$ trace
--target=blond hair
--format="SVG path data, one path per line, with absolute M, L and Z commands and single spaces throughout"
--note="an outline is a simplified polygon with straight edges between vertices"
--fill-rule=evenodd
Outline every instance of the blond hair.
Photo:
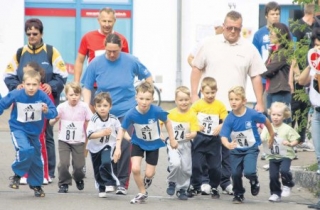
M 152 93 L 150 94 L 154 95 L 154 89 L 153 84 L 150 83 L 146 81 L 143 82 L 136 87 L 136 93 L 138 94 L 140 92 L 144 93 L 147 92 Z
M 64 90 L 66 95 L 67 93 L 68 95 L 69 90 L 72 89 L 74 93 L 79 94 L 81 94 L 82 90 L 82 89 L 79 83 L 77 82 L 70 82 L 66 84 Z
M 285 120 L 286 119 L 287 119 L 291 117 L 291 113 L 290 109 L 285 103 L 281 102 L 273 102 L 271 105 L 270 109 L 268 110 L 268 114 L 271 115 L 272 110 L 276 108 L 277 108 L 281 109 Z
M 313 3 L 309 4 L 305 4 L 304 7 L 304 13 L 306 14 L 313 15 L 314 14 L 316 9 L 315 4 L 311 4 Z
M 32 79 L 36 79 L 38 82 L 39 84 L 41 81 L 41 76 L 39 72 L 34 70 L 30 70 L 26 72 L 23 74 L 23 81 L 24 81 L 30 78 Z
M 203 78 L 203 79 L 201 83 L 201 90 L 205 90 L 203 89 L 208 86 L 211 90 L 217 90 L 217 83 L 215 79 L 211 77 L 207 77 Z
M 228 96 L 230 96 L 231 93 L 235 93 L 234 94 L 241 97 L 243 99 L 241 100 L 246 100 L 246 96 L 244 87 L 240 86 L 235 86 L 231 88 L 228 92 Z
M 189 88 L 185 86 L 180 86 L 176 88 L 175 94 L 175 98 L 177 98 L 178 93 L 180 92 L 184 93 L 190 97 L 191 97 L 191 94 Z

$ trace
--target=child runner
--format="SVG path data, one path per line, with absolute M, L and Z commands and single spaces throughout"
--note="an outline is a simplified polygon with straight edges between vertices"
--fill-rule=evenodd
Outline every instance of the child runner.
M 168 156 L 169 164 L 168 171 L 169 169 L 167 194 L 173 196 L 176 189 L 177 191 L 176 196 L 181 200 L 188 200 L 187 191 L 190 184 L 190 179 L 192 171 L 192 165 L 190 164 L 192 160 L 191 151 L 191 141 L 196 135 L 199 128 L 196 115 L 190 108 L 191 99 L 190 95 L 190 91 L 186 86 L 181 86 L 176 89 L 175 94 L 175 102 L 177 107 L 169 111 L 168 117 L 171 122 L 175 138 L 179 144 L 178 149 L 172 149 L 170 145 L 167 145 Z
M 293 147 L 299 143 L 300 135 L 290 126 L 283 122 L 285 118 L 286 119 L 290 118 L 291 114 L 290 110 L 287 105 L 281 102 L 273 102 L 268 113 L 271 118 L 272 124 L 273 129 L 275 133 L 274 141 L 273 145 L 271 149 L 267 148 L 263 150 L 266 152 L 266 158 L 269 162 L 270 191 L 271 195 L 268 201 L 277 202 L 281 201 L 281 197 L 288 197 L 294 184 L 290 170 L 291 162 L 295 157 L 295 153 Z M 261 139 L 263 142 L 269 140 L 269 134 L 266 128 L 264 128 L 261 134 Z M 279 171 L 283 186 L 281 191 L 281 184 L 279 180 Z
M 116 144 L 116 139 L 117 133 L 121 126 L 118 118 L 111 114 L 109 112 L 112 107 L 112 101 L 109 93 L 101 92 L 95 96 L 93 102 L 94 108 L 96 112 L 92 117 L 88 124 L 87 134 L 89 141 L 86 148 L 90 151 L 94 172 L 95 180 L 98 186 L 99 192 L 99 197 L 102 198 L 108 197 L 106 193 L 115 191 L 115 186 L 120 187 L 120 183 L 118 179 L 114 173 L 112 165 L 112 155 L 114 151 Z M 126 189 L 122 187 L 122 188 L 117 190 L 117 194 L 125 194 L 127 193 Z M 126 134 L 125 138 L 130 141 L 130 136 Z
M 78 83 L 72 82 L 65 85 L 65 93 L 67 101 L 58 105 L 57 109 L 58 113 L 58 117 L 49 121 L 51 126 L 52 126 L 59 121 L 59 139 L 58 143 L 59 155 L 58 176 L 59 180 L 58 185 L 59 189 L 58 193 L 67 193 L 69 188 L 72 184 L 72 178 L 75 182 L 78 190 L 84 190 L 84 183 L 83 179 L 85 176 L 83 169 L 85 165 L 85 154 L 86 134 L 85 129 L 89 120 L 91 119 L 92 113 L 88 105 L 80 100 L 81 96 L 81 87 Z M 70 154 L 72 158 L 73 171 L 71 176 L 69 171 L 70 161 Z
M 50 179 L 49 175 L 48 166 L 48 159 L 46 145 L 45 131 L 46 129 L 46 123 L 44 123 L 43 128 L 40 135 L 41 151 L 42 158 L 43 160 L 44 170 L 44 174 L 43 183 L 44 185 L 48 184 Z M 40 91 L 41 90 L 45 90 L 47 91 L 45 91 L 53 103 L 54 103 L 54 99 L 52 93 L 53 92 L 50 92 L 44 88 L 43 84 L 45 83 L 45 73 L 41 66 L 40 66 L 37 62 L 31 61 L 23 68 L 23 72 L 26 72 L 30 70 L 34 70 L 40 73 L 41 77 Z M 20 180 L 20 184 L 27 184 L 27 179 L 28 175 L 26 173 Z M 23 89 L 23 85 L 21 84 L 17 86 L 17 89 Z
M 132 125 L 134 126 L 134 132 L 132 136 L 132 149 L 131 153 L 132 171 L 137 187 L 138 185 L 139 192 L 131 201 L 132 204 L 139 203 L 143 203 L 148 199 L 148 194 L 146 190 L 151 184 L 154 176 L 159 154 L 159 148 L 165 146 L 165 144 L 160 137 L 159 119 L 163 122 L 168 132 L 170 145 L 174 149 L 178 148 L 178 144 L 174 137 L 171 123 L 167 118 L 168 113 L 163 110 L 159 107 L 152 104 L 154 91 L 153 85 L 148 82 L 142 82 L 136 89 L 136 96 L 137 106 L 131 109 L 126 113 L 117 137 L 117 144 L 114 156 L 114 161 L 115 163 L 120 159 L 121 153 L 120 147 L 123 136 L 126 130 Z M 145 152 L 146 158 L 146 167 L 144 180 L 141 176 L 141 162 Z
M 0 100 L 0 114 L 2 114 L 4 110 L 8 108 L 13 104 L 9 125 L 12 139 L 16 152 L 16 158 L 12 166 L 14 174 L 11 178 L 10 188 L 19 189 L 20 181 L 20 177 L 28 173 L 28 182 L 30 189 L 33 189 L 35 197 L 43 197 L 46 195 L 41 187 L 43 181 L 43 163 L 41 157 L 41 147 L 39 137 L 43 127 L 45 118 L 50 119 L 57 117 L 57 112 L 55 106 L 50 99 L 47 94 L 39 90 L 41 79 L 40 73 L 30 69 L 29 71 L 25 72 L 23 78 L 23 85 L 24 89 L 14 90 L 8 93 L 8 95 Z
M 259 152 L 258 146 L 262 143 L 258 132 L 257 123 L 263 123 L 271 136 L 268 140 L 269 145 L 272 145 L 274 135 L 272 127 L 270 122 L 265 115 L 254 110 L 246 107 L 246 98 L 244 88 L 240 86 L 237 86 L 229 90 L 229 100 L 232 110 L 225 120 L 220 134 L 223 145 L 231 150 L 230 155 L 234 195 L 233 202 L 236 204 L 243 203 L 245 190 L 243 186 L 242 177 L 243 175 L 250 180 L 251 190 L 251 194 L 254 196 L 259 195 L 260 187 L 257 174 L 257 160 Z
M 215 199 L 221 198 L 217 188 L 220 184 L 221 172 L 221 140 L 219 135 L 223 122 L 227 115 L 227 111 L 225 105 L 221 101 L 214 99 L 218 89 L 216 80 L 211 77 L 205 77 L 201 83 L 201 92 L 204 97 L 194 103 L 191 108 L 197 115 L 198 121 L 200 125 L 200 129 L 193 141 L 192 148 L 192 173 L 191 184 L 188 192 L 188 196 L 191 197 L 198 194 L 201 190 L 200 189 L 202 182 L 202 168 L 204 163 L 206 163 L 208 167 L 209 179 L 209 184 L 211 188 L 211 197 Z

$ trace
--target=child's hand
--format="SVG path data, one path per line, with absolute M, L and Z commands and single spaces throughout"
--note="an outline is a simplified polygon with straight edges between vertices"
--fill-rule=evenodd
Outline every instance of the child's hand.
M 271 136 L 268 140 L 268 145 L 269 149 L 272 149 L 273 147 L 274 142 L 274 138 L 272 137 Z
M 201 125 L 199 126 L 200 130 L 200 131 L 204 131 L 205 127 L 206 126 Z
M 110 136 L 112 132 L 112 129 L 111 128 L 107 128 L 103 130 L 103 135 L 106 136 Z
M 117 163 L 121 156 L 121 149 L 117 147 L 115 150 L 113 157 L 114 164 L 115 163 Z
M 47 104 L 43 103 L 42 104 L 42 111 L 43 113 L 47 113 L 48 112 L 48 108 Z
M 52 89 L 50 85 L 46 83 L 45 82 L 42 86 L 42 90 L 47 94 L 50 95 L 52 93 Z
M 229 150 L 235 149 L 237 146 L 237 142 L 235 138 L 232 142 L 228 142 L 228 144 L 226 145 Z
M 24 88 L 23 85 L 24 84 L 20 84 L 15 88 L 18 90 L 20 90 Z
M 172 149 L 177 149 L 178 147 L 178 143 L 175 139 L 171 139 L 170 141 L 170 145 Z
M 286 146 L 291 146 L 291 143 L 289 141 L 285 140 L 281 143 Z
M 191 133 L 187 133 L 185 136 L 185 137 L 187 140 L 191 140 L 192 138 L 192 134 Z
M 220 124 L 215 128 L 214 128 L 213 132 L 213 136 L 218 136 L 221 130 L 222 126 L 222 124 Z

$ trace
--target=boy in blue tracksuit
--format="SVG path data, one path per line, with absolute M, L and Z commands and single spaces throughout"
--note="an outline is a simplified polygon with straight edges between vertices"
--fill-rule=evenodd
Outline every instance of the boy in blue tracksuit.
M 19 189 L 20 177 L 27 173 L 28 173 L 28 183 L 31 189 L 33 189 L 36 197 L 44 197 L 45 194 L 41 187 L 43 180 L 43 163 L 41 159 L 41 149 L 39 137 L 44 124 L 44 119 L 51 119 L 57 116 L 56 108 L 47 94 L 39 89 L 41 78 L 40 73 L 32 70 L 24 73 L 23 80 L 23 89 L 18 90 L 14 90 L 8 93 L 8 95 L 0 100 L 0 114 L 2 114 L 4 110 L 8 108 L 13 104 L 9 125 L 12 139 L 16 152 L 16 159 L 12 165 L 12 169 L 15 175 L 11 179 L 9 186 L 14 189 Z
M 250 180 L 251 190 L 251 194 L 254 196 L 258 195 L 260 188 L 257 173 L 257 160 L 259 152 L 258 146 L 261 144 L 261 140 L 256 123 L 264 123 L 270 135 L 268 140 L 269 148 L 273 143 L 274 133 L 270 122 L 266 116 L 252 109 L 246 107 L 246 100 L 244 88 L 240 86 L 237 86 L 229 90 L 229 100 L 232 111 L 229 113 L 224 122 L 220 133 L 222 144 L 227 148 L 231 150 L 230 153 L 231 166 L 233 185 L 233 190 L 234 194 L 233 203 L 238 204 L 243 203 L 245 190 L 243 186 L 242 177 L 243 175 Z

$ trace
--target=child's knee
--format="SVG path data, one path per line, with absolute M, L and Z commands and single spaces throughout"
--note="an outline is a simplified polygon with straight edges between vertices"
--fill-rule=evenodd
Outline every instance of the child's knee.
M 131 170 L 133 174 L 140 174 L 140 166 L 132 166 Z

